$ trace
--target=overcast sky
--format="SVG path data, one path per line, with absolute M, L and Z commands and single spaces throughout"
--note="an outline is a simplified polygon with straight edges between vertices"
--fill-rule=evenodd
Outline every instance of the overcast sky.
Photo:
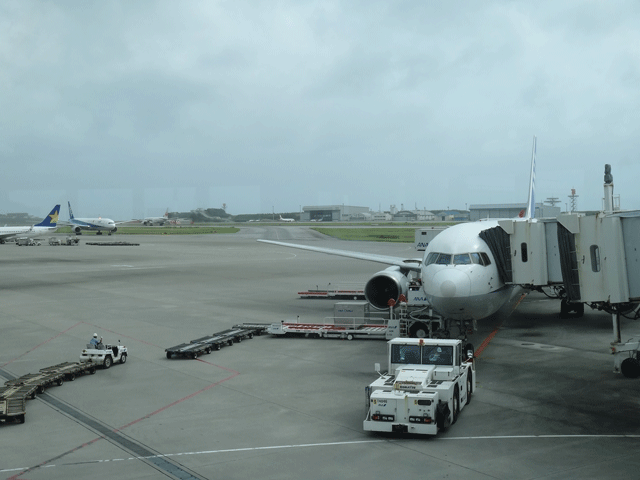
M 0 212 L 26 212 L 43 217 L 56 202 L 63 205 L 61 218 L 67 218 L 67 200 L 77 216 L 103 216 L 121 220 L 190 209 L 227 206 L 228 214 L 295 212 L 308 205 L 345 204 L 388 210 L 390 205 L 425 209 L 464 208 L 470 204 L 526 202 L 533 135 L 537 135 L 537 201 L 558 196 L 563 210 L 574 187 L 579 209 L 601 209 L 604 163 L 611 163 L 615 186 L 623 208 L 640 208 L 640 4 L 636 1 L 437 2 L 415 1 L 62 1 L 4 0 L 0 5 L 0 185 Z

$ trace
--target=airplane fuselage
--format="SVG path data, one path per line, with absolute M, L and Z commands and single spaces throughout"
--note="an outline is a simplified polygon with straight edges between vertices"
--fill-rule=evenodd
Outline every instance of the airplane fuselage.
M 428 301 L 440 315 L 455 320 L 478 320 L 489 316 L 497 311 L 512 297 L 513 287 L 503 283 L 500 279 L 494 258 L 487 244 L 478 235 L 483 230 L 497 226 L 496 221 L 487 221 L 461 224 L 450 227 L 436 236 L 426 248 L 421 268 L 421 274 L 424 293 Z
M 72 227 L 74 230 L 78 228 L 83 230 L 98 231 L 108 231 L 112 232 L 117 230 L 116 224 L 113 220 L 106 218 L 100 218 L 74 218 L 70 220 Z

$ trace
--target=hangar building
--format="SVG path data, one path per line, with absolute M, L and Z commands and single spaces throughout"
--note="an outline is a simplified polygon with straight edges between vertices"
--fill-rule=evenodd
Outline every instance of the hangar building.
M 488 218 L 501 218 L 505 219 L 518 217 L 521 212 L 526 212 L 527 203 L 514 203 L 512 204 L 486 204 L 470 205 L 469 210 L 470 211 L 469 218 L 470 222 Z M 535 218 L 556 218 L 561 212 L 561 208 L 543 204 L 544 203 L 536 203 L 535 210 Z
M 304 206 L 299 220 L 303 222 L 308 221 L 340 221 L 363 220 L 369 220 L 371 216 L 369 207 L 365 207 L 341 205 L 327 205 L 323 206 Z

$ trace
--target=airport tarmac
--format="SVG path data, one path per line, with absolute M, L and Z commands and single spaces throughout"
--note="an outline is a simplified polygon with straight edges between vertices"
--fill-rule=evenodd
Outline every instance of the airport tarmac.
M 509 317 L 503 313 L 483 322 L 470 340 L 477 348 L 487 340 L 477 362 L 478 389 L 454 426 L 434 437 L 383 435 L 364 432 L 365 388 L 375 377 L 374 362 L 385 363 L 385 341 L 258 337 L 192 360 L 167 359 L 163 349 L 246 322 L 270 323 L 290 319 L 320 321 L 333 313 L 333 300 L 300 299 L 296 292 L 332 283 L 364 284 L 369 276 L 385 267 L 377 264 L 258 243 L 261 238 L 407 257 L 420 257 L 412 245 L 342 241 L 328 238 L 301 226 L 265 227 L 256 224 L 233 235 L 135 236 L 83 236 L 79 246 L 16 247 L 12 244 L 0 245 L 1 295 L 0 375 L 2 381 L 66 361 L 75 361 L 95 331 L 108 343 L 120 341 L 129 348 L 128 362 L 50 389 L 27 404 L 26 424 L 0 423 L 0 477 L 27 480 L 89 478 L 96 480 L 173 478 L 188 479 L 383 479 L 415 477 L 434 479 L 548 479 L 637 477 L 640 467 L 639 382 L 614 374 L 609 345 L 612 338 L 611 316 L 588 309 L 582 319 L 559 319 L 559 303 L 536 293 L 528 296 Z M 129 241 L 139 246 L 88 246 L 85 241 Z M 640 330 L 638 322 L 622 321 L 623 339 Z

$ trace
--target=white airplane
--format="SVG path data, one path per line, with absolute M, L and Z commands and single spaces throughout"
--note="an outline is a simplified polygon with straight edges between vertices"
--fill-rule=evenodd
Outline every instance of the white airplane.
M 78 218 L 74 217 L 70 204 L 68 201 L 69 215 L 70 219 L 69 222 L 64 222 L 65 225 L 70 225 L 75 234 L 80 235 L 82 230 L 96 231 L 96 235 L 101 235 L 103 231 L 107 231 L 109 235 L 110 235 L 117 230 L 116 223 L 111 219 L 99 217 L 97 218 Z
M 48 215 L 40 223 L 30 226 L 0 227 L 0 243 L 4 244 L 6 240 L 19 237 L 34 237 L 48 234 L 56 232 L 60 209 L 60 205 L 56 205 Z
M 498 226 L 498 221 L 494 220 L 457 224 L 446 229 L 437 235 L 426 248 L 422 259 L 411 259 L 300 245 L 264 240 L 257 241 L 273 244 L 392 265 L 386 269 L 376 273 L 365 285 L 365 298 L 377 309 L 387 309 L 390 299 L 397 303 L 401 295 L 407 295 L 410 277 L 419 273 L 424 294 L 433 309 L 446 319 L 467 322 L 480 320 L 493 314 L 510 301 L 518 298 L 521 287 L 505 284 L 501 279 L 495 259 L 487 243 L 479 236 L 482 232 Z M 526 211 L 520 214 L 525 219 L 533 219 L 535 212 L 534 196 L 536 140 L 534 136 L 528 204 Z
M 147 217 L 143 219 L 142 224 L 148 226 L 159 225 L 161 226 L 169 222 L 168 212 L 168 208 L 165 213 L 162 217 Z
M 290 223 L 296 222 L 295 221 L 295 219 L 291 218 L 283 218 L 280 214 L 279 219 L 279 221 Z

